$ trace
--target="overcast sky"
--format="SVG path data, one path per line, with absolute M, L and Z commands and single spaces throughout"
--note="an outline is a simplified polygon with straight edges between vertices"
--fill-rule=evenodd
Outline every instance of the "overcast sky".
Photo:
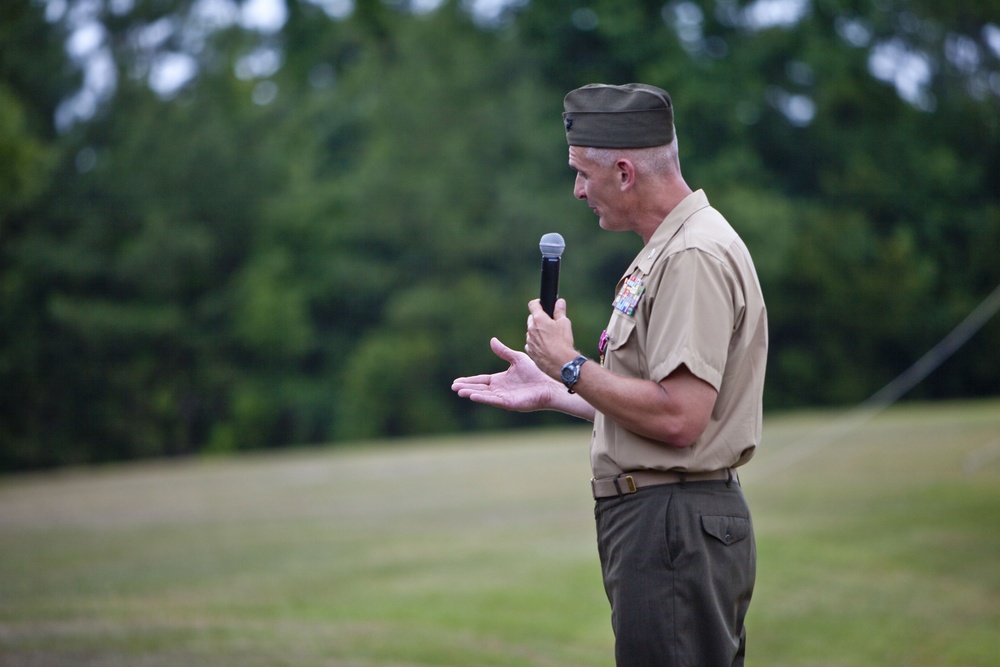
M 233 0 L 197 0 L 191 10 L 191 26 L 166 18 L 143 29 L 138 40 L 149 55 L 148 70 L 142 73 L 156 93 L 168 98 L 197 74 L 198 60 L 189 53 L 161 48 L 166 41 L 180 31 L 182 43 L 195 43 L 204 38 L 204 31 L 236 25 L 265 34 L 280 31 L 287 19 L 286 0 L 245 0 L 242 5 Z M 104 26 L 98 20 L 100 7 L 96 0 L 69 3 L 65 0 L 46 0 L 46 11 L 49 21 L 65 20 L 71 33 L 66 46 L 68 55 L 84 69 L 84 83 L 80 91 L 60 105 L 56 118 L 57 126 L 64 130 L 77 121 L 90 118 L 102 102 L 110 98 L 118 84 Z M 894 85 L 900 97 L 920 109 L 933 110 L 934 101 L 927 89 L 933 72 L 932 64 L 926 55 L 898 38 L 872 44 L 872 34 L 864 22 L 846 17 L 838 19 L 837 28 L 845 43 L 856 48 L 870 48 L 869 69 L 874 77 Z M 754 30 L 778 26 L 793 26 L 808 13 L 812 0 L 758 0 L 743 8 L 732 3 L 728 19 Z M 669 16 L 685 47 L 704 44 L 701 28 L 704 17 L 700 5 L 683 1 L 664 5 L 664 17 Z M 945 43 L 945 58 L 970 76 L 980 70 L 983 57 L 978 43 L 970 37 L 950 34 Z M 242 78 L 267 78 L 280 67 L 280 53 L 265 49 L 248 55 L 236 64 L 236 74 Z M 496 21 L 505 7 L 523 4 L 529 0 L 464 0 L 478 21 L 487 24 Z M 779 96 L 772 101 L 794 121 L 807 125 L 812 117 L 811 100 L 801 94 Z M 309 0 L 335 19 L 347 18 L 354 10 L 355 0 Z M 1000 57 L 1000 27 L 989 23 L 981 34 L 989 49 Z M 412 0 L 411 9 L 422 14 L 437 9 L 444 0 Z M 106 0 L 111 12 L 123 15 L 131 11 L 136 0 Z M 982 95 L 1000 95 L 1000 75 L 994 73 L 983 86 Z M 278 92 L 273 84 L 270 93 L 254 100 L 265 104 Z M 588 25 L 591 30 L 598 25 L 600 16 L 590 11 Z

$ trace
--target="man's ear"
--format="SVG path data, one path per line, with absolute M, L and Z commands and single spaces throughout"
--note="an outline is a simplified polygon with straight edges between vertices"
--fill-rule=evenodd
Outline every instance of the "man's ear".
M 620 183 L 620 188 L 623 192 L 634 186 L 635 182 L 635 168 L 632 162 L 626 159 L 619 159 L 615 165 L 619 175 Z

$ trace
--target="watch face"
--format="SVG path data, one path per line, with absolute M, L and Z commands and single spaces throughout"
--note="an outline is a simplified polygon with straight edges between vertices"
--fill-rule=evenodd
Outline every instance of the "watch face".
M 579 378 L 580 366 L 587 360 L 586 357 L 580 356 L 572 361 L 565 364 L 561 370 L 560 376 L 570 393 L 574 393 L 573 387 Z

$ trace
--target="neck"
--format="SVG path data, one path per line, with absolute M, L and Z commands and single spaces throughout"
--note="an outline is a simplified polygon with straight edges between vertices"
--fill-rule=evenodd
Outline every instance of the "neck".
M 655 190 L 651 193 L 647 193 L 646 198 L 639 201 L 648 202 L 636 216 L 636 233 L 640 235 L 646 245 L 667 216 L 693 191 L 682 178 L 679 176 L 669 181 L 661 181 L 655 184 Z

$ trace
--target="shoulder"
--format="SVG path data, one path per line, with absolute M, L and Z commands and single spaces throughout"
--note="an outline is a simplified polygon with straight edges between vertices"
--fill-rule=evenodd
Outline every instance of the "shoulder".
M 715 265 L 720 269 L 740 275 L 756 272 L 749 251 L 739 234 L 719 211 L 707 204 L 689 216 L 665 249 L 663 260 L 686 265 L 697 264 Z
M 715 255 L 723 255 L 731 251 L 734 244 L 741 244 L 738 234 L 722 214 L 711 206 L 706 206 L 693 213 L 684 223 L 676 249 L 678 252 L 690 249 L 700 250 Z

